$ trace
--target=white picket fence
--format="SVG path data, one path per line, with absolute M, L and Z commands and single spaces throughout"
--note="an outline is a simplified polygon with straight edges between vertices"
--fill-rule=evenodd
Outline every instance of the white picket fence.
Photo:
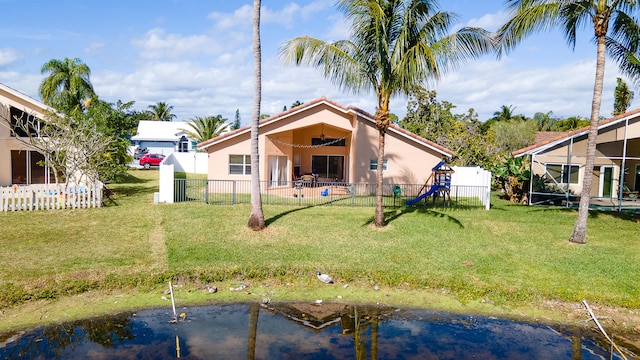
M 94 208 L 102 206 L 103 186 L 102 182 L 96 182 L 95 186 L 66 186 L 63 184 L 46 184 L 16 185 L 5 187 L 0 187 L 0 210 L 5 212 L 10 211 L 22 211 L 45 210 L 63 209 Z

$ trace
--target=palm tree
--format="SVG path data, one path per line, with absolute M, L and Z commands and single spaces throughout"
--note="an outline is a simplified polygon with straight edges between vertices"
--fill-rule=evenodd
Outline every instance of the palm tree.
M 552 116 L 554 112 L 550 111 L 546 113 L 538 112 L 534 114 L 533 120 L 537 122 L 539 131 L 552 131 L 556 129 L 558 120 Z
M 43 80 L 39 87 L 39 93 L 45 104 L 49 105 L 59 110 L 71 113 L 81 111 L 86 108 L 85 104 L 92 98 L 96 96 L 92 85 L 90 81 L 90 68 L 78 58 L 71 59 L 65 58 L 63 60 L 51 59 L 41 67 L 41 74 L 48 74 Z
M 514 48 L 520 41 L 533 32 L 547 30 L 557 26 L 561 28 L 569 45 L 574 49 L 577 29 L 589 23 L 593 27 L 595 44 L 597 44 L 595 78 L 588 135 L 586 159 L 578 215 L 570 240 L 575 243 L 586 243 L 587 221 L 597 140 L 597 131 L 602 99 L 606 53 L 617 62 L 621 71 L 637 82 L 640 78 L 640 61 L 636 55 L 640 38 L 640 26 L 635 20 L 640 14 L 640 2 L 633 0 L 507 0 L 512 15 L 499 31 L 501 46 L 505 51 Z
M 192 121 L 187 123 L 191 128 L 191 130 L 185 129 L 181 129 L 187 131 L 189 136 L 199 142 L 203 142 L 210 139 L 218 136 L 228 129 L 229 125 L 225 123 L 227 119 L 223 118 L 220 114 L 216 116 L 209 116 L 203 117 L 199 116 L 189 119 Z
M 514 117 L 513 112 L 515 110 L 515 106 L 511 105 L 510 106 L 504 105 L 502 105 L 499 111 L 494 112 L 494 118 L 498 121 L 506 121 L 510 120 Z
M 341 40 L 332 43 L 309 37 L 300 37 L 285 42 L 280 52 L 286 63 L 310 64 L 320 69 L 326 77 L 341 87 L 356 93 L 374 91 L 377 99 L 377 108 L 375 114 L 376 128 L 378 132 L 378 153 L 377 160 L 375 226 L 384 226 L 384 216 L 382 200 L 383 171 L 385 136 L 390 124 L 389 108 L 391 96 L 410 93 L 414 88 L 438 79 L 446 69 L 456 65 L 463 61 L 493 50 L 494 42 L 485 30 L 474 28 L 463 28 L 453 34 L 449 32 L 457 15 L 437 9 L 437 0 L 338 0 L 338 6 L 352 23 L 351 40 Z
M 616 87 L 614 91 L 614 109 L 612 115 L 616 116 L 625 113 L 630 105 L 634 97 L 634 92 L 630 90 L 628 86 L 625 81 L 618 77 Z
M 159 121 L 172 121 L 177 116 L 171 113 L 173 107 L 164 102 L 159 102 L 156 104 L 147 106 L 150 110 L 147 111 L 147 115 L 151 118 L 148 120 Z
M 484 122 L 481 127 L 483 133 L 487 133 L 497 122 L 506 122 L 515 118 L 513 111 L 515 110 L 515 106 L 511 105 L 507 106 L 508 105 L 502 105 L 498 111 L 494 112 L 493 117 Z
M 248 227 L 256 231 L 264 229 L 265 225 L 264 215 L 262 205 L 260 187 L 259 164 L 259 126 L 261 98 L 261 51 L 260 28 L 260 14 L 261 0 L 254 0 L 253 11 L 253 44 L 254 66 L 254 101 L 251 128 L 251 211 L 248 223 Z

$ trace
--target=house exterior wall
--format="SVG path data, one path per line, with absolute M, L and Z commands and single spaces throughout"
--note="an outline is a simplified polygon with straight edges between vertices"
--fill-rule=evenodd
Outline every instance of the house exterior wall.
M 342 178 L 332 179 L 318 179 L 322 181 L 338 181 L 376 184 L 376 170 L 370 170 L 370 162 L 377 159 L 378 133 L 373 122 L 353 113 L 344 113 L 329 106 L 319 105 L 260 126 L 259 144 L 261 181 L 269 178 L 269 156 L 287 156 L 287 180 L 293 180 L 295 161 L 299 159 L 299 174 L 312 173 L 312 156 L 335 156 L 344 158 Z M 385 157 L 387 161 L 387 169 L 384 173 L 384 182 L 388 184 L 405 183 L 423 184 L 431 173 L 431 169 L 441 160 L 443 154 L 400 133 L 389 131 L 386 136 Z M 208 178 L 219 180 L 249 180 L 251 175 L 231 175 L 229 169 L 229 155 L 250 155 L 250 132 L 246 131 L 209 146 L 205 149 L 209 153 L 208 164 Z M 322 134 L 327 139 L 344 139 L 345 146 L 311 146 L 311 138 L 321 138 Z
M 640 165 L 640 116 L 629 120 L 629 125 L 626 130 L 627 144 L 625 153 L 624 145 L 625 133 L 625 121 L 600 130 L 598 135 L 596 151 L 596 157 L 594 161 L 594 175 L 590 196 L 599 196 L 602 188 L 602 169 L 608 166 L 613 168 L 613 192 L 612 196 L 617 197 L 619 188 L 623 154 L 626 158 L 624 166 L 626 169 L 623 181 L 630 188 L 640 189 L 640 176 L 636 176 L 635 171 L 636 165 Z M 584 166 L 586 162 L 587 135 L 573 138 L 573 142 L 569 139 L 534 156 L 532 169 L 534 174 L 543 175 L 547 165 L 556 164 L 570 164 L 580 166 L 578 181 L 574 184 L 570 184 L 569 189 L 576 194 L 581 194 Z
M 208 178 L 218 180 L 250 180 L 251 176 L 249 175 L 233 175 L 229 174 L 229 155 L 250 155 L 250 135 L 249 133 L 230 139 L 223 143 L 211 146 L 208 150 Z
M 387 162 L 387 168 L 383 171 L 384 183 L 389 184 L 423 184 L 431 174 L 432 168 L 440 162 L 444 155 L 426 146 L 420 145 L 406 137 L 389 130 L 385 137 L 385 151 L 384 158 Z M 353 182 L 360 183 L 375 183 L 377 171 L 369 169 L 372 160 L 377 161 L 378 147 L 378 131 L 373 123 L 367 122 L 359 122 L 354 135 L 355 141 Z
M 9 107 L 11 106 L 41 119 L 45 119 L 45 106 L 34 99 L 31 99 L 26 96 L 4 88 L 4 86 L 0 86 L 0 105 L 4 108 L 0 109 L 0 113 L 3 117 L 0 121 L 0 186 L 7 186 L 12 184 L 11 150 L 31 150 L 28 146 L 11 136 L 10 131 L 7 125 L 5 117 L 9 117 Z

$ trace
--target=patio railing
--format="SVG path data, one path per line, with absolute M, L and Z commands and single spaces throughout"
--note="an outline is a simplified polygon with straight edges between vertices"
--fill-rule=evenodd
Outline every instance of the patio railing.
M 263 181 L 261 185 L 261 195 L 263 204 L 270 205 L 305 206 L 341 206 L 374 207 L 376 200 L 376 184 L 360 183 L 362 184 L 329 182 L 325 183 L 312 183 L 284 182 L 278 183 Z M 174 202 L 199 202 L 209 204 L 225 205 L 246 204 L 250 203 L 251 181 L 247 180 L 174 179 Z M 449 190 L 449 197 L 443 190 L 436 196 L 427 197 L 425 201 L 420 202 L 415 206 L 469 208 L 488 208 L 489 194 L 490 189 L 483 186 L 452 185 Z M 419 184 L 397 184 L 393 185 L 385 184 L 383 188 L 383 203 L 385 207 L 400 207 L 405 205 L 405 201 L 416 198 L 423 185 Z

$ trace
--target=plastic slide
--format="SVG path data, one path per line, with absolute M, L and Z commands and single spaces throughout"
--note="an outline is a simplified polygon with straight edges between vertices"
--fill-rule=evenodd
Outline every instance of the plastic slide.
M 414 199 L 408 200 L 406 201 L 406 205 L 412 205 L 431 195 L 437 190 L 438 190 L 439 186 L 434 184 L 427 192 Z

